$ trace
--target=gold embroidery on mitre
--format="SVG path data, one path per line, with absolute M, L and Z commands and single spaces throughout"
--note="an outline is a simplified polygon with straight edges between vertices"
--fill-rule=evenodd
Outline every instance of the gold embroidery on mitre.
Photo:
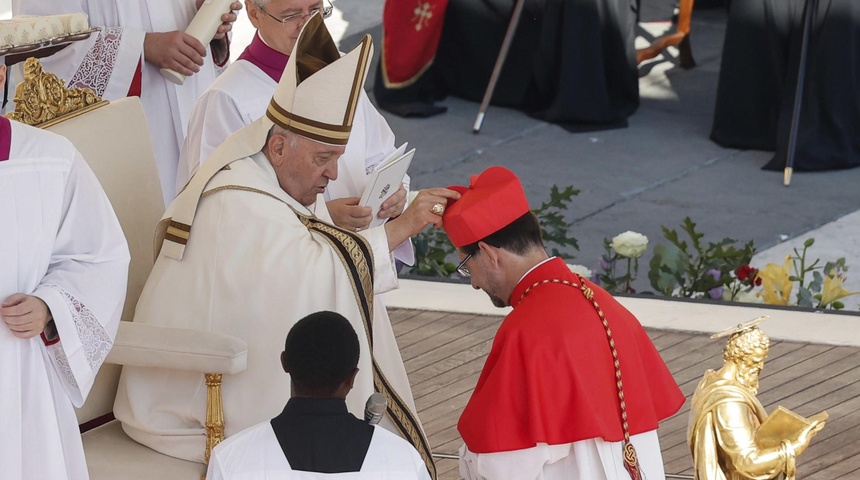
M 71 118 L 108 104 L 91 90 L 86 88 L 67 88 L 64 82 L 54 74 L 44 71 L 38 59 L 31 57 L 24 62 L 24 81 L 17 86 L 14 100 L 16 104 L 15 111 L 8 114 L 8 118 L 25 124 L 42 128 L 46 128 Z

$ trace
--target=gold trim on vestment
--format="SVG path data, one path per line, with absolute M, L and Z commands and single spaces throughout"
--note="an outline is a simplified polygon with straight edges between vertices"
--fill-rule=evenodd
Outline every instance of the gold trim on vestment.
M 374 387 L 387 399 L 387 410 L 392 421 L 405 438 L 415 447 L 423 459 L 432 479 L 436 479 L 437 475 L 428 440 L 419 426 L 418 420 L 386 378 L 373 353 L 372 322 L 373 303 L 372 266 L 372 258 L 365 258 L 357 243 L 363 244 L 368 252 L 372 251 L 366 239 L 355 233 L 321 221 L 293 210 L 302 223 L 312 232 L 316 230 L 324 234 L 319 236 L 333 245 L 334 239 L 341 242 L 344 249 L 351 253 L 349 260 L 341 254 L 341 249 L 334 245 L 334 249 L 340 257 L 347 272 L 357 272 L 359 276 L 349 275 L 357 302 L 360 306 L 366 304 L 369 309 L 360 308 L 372 359 Z M 360 284 L 367 297 L 363 303 L 357 284 Z M 349 262 L 355 262 L 352 267 Z

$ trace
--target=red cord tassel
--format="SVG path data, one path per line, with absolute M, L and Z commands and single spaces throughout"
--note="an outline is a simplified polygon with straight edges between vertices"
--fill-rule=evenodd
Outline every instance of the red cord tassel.
M 630 475 L 632 480 L 643 480 L 639 466 L 638 459 L 634 446 L 626 440 L 623 447 L 624 465 Z

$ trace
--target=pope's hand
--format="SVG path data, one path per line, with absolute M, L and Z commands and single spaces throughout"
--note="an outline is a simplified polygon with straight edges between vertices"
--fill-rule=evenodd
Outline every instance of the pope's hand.
M 455 191 L 442 188 L 421 190 L 406 210 L 398 217 L 385 224 L 385 229 L 389 244 L 389 252 L 412 236 L 420 232 L 428 225 L 442 227 L 442 213 L 449 199 L 455 200 L 460 198 L 460 194 Z M 441 206 L 442 210 L 435 214 L 433 209 L 437 209 Z
M 185 76 L 190 76 L 199 71 L 203 63 L 203 59 L 206 55 L 206 48 L 196 39 L 182 31 L 174 31 L 170 32 L 154 32 L 146 33 L 144 41 L 144 60 L 160 68 L 168 68 Z
M 0 66 L 0 89 L 3 89 L 6 79 L 6 65 L 4 64 Z
M 5 299 L 0 306 L 0 317 L 16 338 L 27 339 L 38 335 L 44 331 L 46 325 L 52 318 L 51 312 L 43 300 L 37 297 L 18 293 Z
M 393 218 L 399 216 L 403 211 L 405 206 L 407 195 L 406 188 L 401 184 L 400 188 L 390 197 L 384 201 L 378 214 L 378 218 L 383 219 Z
M 348 197 L 329 201 L 325 204 L 334 222 L 337 226 L 353 231 L 366 228 L 370 223 L 372 219 L 372 212 L 370 207 L 358 206 L 360 199 L 357 197 Z

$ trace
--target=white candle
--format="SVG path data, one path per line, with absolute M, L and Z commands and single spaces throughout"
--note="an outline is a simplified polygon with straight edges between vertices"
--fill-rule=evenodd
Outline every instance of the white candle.
M 236 0 L 205 0 L 187 28 L 185 33 L 195 38 L 205 46 L 209 44 L 217 32 L 218 27 L 222 24 L 221 16 L 226 13 L 230 12 L 230 5 Z M 176 84 L 181 85 L 184 83 L 186 77 L 168 68 L 163 68 L 160 71 L 166 78 Z

